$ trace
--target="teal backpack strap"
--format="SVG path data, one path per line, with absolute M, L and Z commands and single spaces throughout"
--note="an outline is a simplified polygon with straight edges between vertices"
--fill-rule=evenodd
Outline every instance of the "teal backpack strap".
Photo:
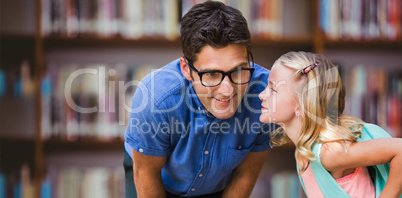
M 321 191 L 326 198 L 330 198 L 332 197 L 337 198 L 341 197 L 345 198 L 349 198 L 350 197 L 344 190 L 336 181 L 329 172 L 325 169 L 321 163 L 320 158 L 321 147 L 322 145 L 321 143 L 317 143 L 313 145 L 312 150 L 316 157 L 317 157 L 315 162 L 310 163 L 311 168 L 313 172 L 314 176 Z
M 374 183 L 376 192 L 376 197 L 379 197 L 380 194 L 384 188 L 389 175 L 390 167 L 390 163 L 384 163 L 386 164 L 381 164 L 373 166 L 372 165 L 373 169 L 368 169 L 370 174 L 374 179 Z M 384 130 L 380 127 L 374 124 L 364 123 L 364 127 L 362 131 L 361 137 L 356 141 L 360 142 L 378 138 L 390 138 L 391 136 Z M 400 195 L 399 198 L 402 198 L 402 195 Z
M 350 197 L 338 184 L 329 173 L 322 165 L 320 159 L 318 158 L 314 163 L 310 163 L 314 176 L 317 182 L 319 187 L 323 194 L 326 198 L 337 197 L 335 198 L 342 197 Z M 323 144 L 315 144 L 312 149 L 312 151 L 315 155 L 316 156 L 320 156 L 320 152 L 321 146 Z M 301 175 L 300 174 L 299 179 L 302 187 L 306 195 L 308 196 L 305 188 L 303 180 Z M 297 172 L 299 175 L 299 169 L 296 163 Z
M 300 173 L 299 168 L 296 162 L 296 166 L 298 175 L 300 182 L 301 185 L 307 197 L 308 197 L 304 184 L 303 180 L 301 175 L 299 175 Z
M 314 176 L 317 182 L 320 189 L 326 198 L 335 197 L 350 197 L 339 185 L 336 181 L 330 174 L 322 165 L 320 160 L 320 156 L 321 148 L 322 144 L 317 143 L 312 146 L 312 152 L 317 156 L 317 160 L 313 163 L 310 163 Z M 378 198 L 385 185 L 388 178 L 390 167 L 389 163 L 385 163 L 387 164 L 383 164 L 372 166 L 374 171 L 369 171 L 372 176 L 373 175 L 376 194 Z M 372 124 L 368 124 L 364 123 L 364 128 L 363 128 L 361 136 L 357 141 L 360 142 L 378 138 L 390 138 L 390 135 L 380 127 L 376 125 Z M 399 198 L 402 198 L 401 194 Z
M 361 137 L 358 138 L 357 142 L 367 141 L 368 140 L 380 138 L 391 138 L 391 136 L 384 130 L 380 127 L 374 124 L 364 123 L 363 125 L 364 127 L 362 131 Z

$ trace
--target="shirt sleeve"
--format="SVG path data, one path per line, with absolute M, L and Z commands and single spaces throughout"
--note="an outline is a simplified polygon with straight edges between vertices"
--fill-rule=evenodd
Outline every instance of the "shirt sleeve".
M 145 155 L 160 157 L 166 156 L 170 149 L 170 141 L 169 124 L 163 112 L 159 108 L 161 104 L 157 104 L 151 96 L 149 89 L 144 84 L 140 83 L 136 91 L 132 100 L 132 105 L 125 137 L 125 141 L 136 151 Z
M 273 130 L 276 125 L 269 123 L 265 123 L 261 125 L 260 133 L 256 137 L 254 146 L 251 151 L 252 152 L 258 152 L 265 151 L 271 149 L 270 142 L 270 138 L 269 133 Z

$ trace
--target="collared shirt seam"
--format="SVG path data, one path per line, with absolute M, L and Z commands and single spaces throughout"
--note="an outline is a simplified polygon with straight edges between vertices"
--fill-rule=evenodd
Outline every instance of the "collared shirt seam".
M 146 151 L 154 152 L 165 153 L 163 154 L 167 153 L 166 151 L 162 150 L 155 149 L 144 146 L 136 140 L 133 138 L 129 137 L 127 141 L 126 139 L 127 144 L 128 142 L 131 147 L 130 142 L 131 141 L 136 144 L 138 148 L 142 148 L 148 150 Z
M 179 84 L 175 86 L 173 90 L 175 91 L 170 91 L 169 91 L 165 94 L 157 98 L 151 98 L 151 91 L 148 89 L 147 93 L 150 98 L 152 99 L 150 100 L 152 101 L 154 99 L 156 102 L 155 106 L 160 110 L 164 109 L 163 108 L 162 106 L 163 102 L 169 98 L 167 95 L 169 95 L 170 96 L 172 92 L 177 91 L 177 87 L 180 87 L 180 84 Z M 168 120 L 168 114 L 167 116 L 166 112 L 163 111 L 161 112 L 163 116 L 166 119 L 164 120 Z M 149 85 L 150 81 L 146 83 L 146 86 L 149 87 Z M 163 100 L 158 100 L 158 98 L 163 98 Z
M 172 94 L 176 92 L 181 89 L 183 88 L 181 87 L 186 87 L 181 85 L 182 84 L 178 84 L 175 86 L 170 90 L 165 93 L 161 96 L 157 98 L 156 99 L 157 104 L 160 104 L 169 98 L 169 96 L 174 95 Z

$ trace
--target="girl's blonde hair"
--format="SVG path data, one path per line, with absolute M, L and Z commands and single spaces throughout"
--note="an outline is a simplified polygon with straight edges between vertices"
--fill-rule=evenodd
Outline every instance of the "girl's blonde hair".
M 301 174 L 306 170 L 310 162 L 314 161 L 315 157 L 311 150 L 314 143 L 319 142 L 323 143 L 341 141 L 350 141 L 355 142 L 360 135 L 363 127 L 362 122 L 360 119 L 342 114 L 345 106 L 345 88 L 341 80 L 337 67 L 333 64 L 323 55 L 305 52 L 288 52 L 280 57 L 273 65 L 281 64 L 286 67 L 291 68 L 295 70 L 295 77 L 294 81 L 302 84 L 302 90 L 295 90 L 295 102 L 300 105 L 302 123 L 300 136 L 296 146 L 296 157 Z M 271 142 L 274 146 L 281 145 L 289 141 L 283 129 L 281 127 L 271 134 Z M 307 73 L 302 72 L 306 67 L 313 64 L 317 66 Z

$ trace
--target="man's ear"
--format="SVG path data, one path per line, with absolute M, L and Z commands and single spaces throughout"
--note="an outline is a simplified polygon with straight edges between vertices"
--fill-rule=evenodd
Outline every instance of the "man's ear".
M 181 57 L 180 60 L 180 65 L 181 71 L 184 76 L 187 80 L 192 81 L 192 79 L 190 73 L 190 69 L 186 62 L 185 58 L 183 57 Z

